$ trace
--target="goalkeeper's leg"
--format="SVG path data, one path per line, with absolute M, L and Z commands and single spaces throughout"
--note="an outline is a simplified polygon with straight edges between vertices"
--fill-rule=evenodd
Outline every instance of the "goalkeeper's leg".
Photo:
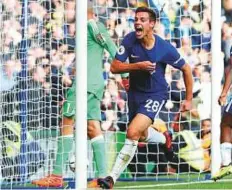
M 67 94 L 67 99 L 64 103 L 62 109 L 63 117 L 61 122 L 60 131 L 60 135 L 58 138 L 58 147 L 57 151 L 56 158 L 52 174 L 41 179 L 32 181 L 33 184 L 43 187 L 62 187 L 63 185 L 63 167 L 68 158 L 73 146 L 74 119 L 73 118 L 75 115 L 75 88 L 70 88 Z
M 58 138 L 58 147 L 57 151 L 56 158 L 52 174 L 41 179 L 32 181 L 33 184 L 43 187 L 62 187 L 64 183 L 63 182 L 63 167 L 66 161 L 68 160 L 69 154 L 71 152 L 73 145 L 73 130 L 74 120 L 71 118 L 64 117 L 62 123 L 61 130 L 61 134 Z
M 91 93 L 88 92 L 88 110 L 87 114 L 88 122 L 88 137 L 90 138 L 92 147 L 93 149 L 94 158 L 96 163 L 98 173 L 98 177 L 106 177 L 107 171 L 107 165 L 106 154 L 104 137 L 103 136 L 100 125 L 101 117 L 100 102 L 99 98 L 97 98 L 95 94 Z M 89 188 L 98 187 L 97 181 L 95 180 L 89 182 L 88 185 Z
M 232 129 L 231 131 L 232 123 L 232 114 L 225 112 L 222 118 L 221 125 L 221 165 L 222 165 L 220 170 L 211 178 L 216 181 L 217 180 L 222 178 L 223 177 L 232 173 L 231 156 L 231 150 L 232 146 L 231 143 L 232 139 L 231 135 Z
M 64 117 L 62 123 L 61 130 L 61 134 L 59 138 L 58 139 L 58 146 L 56 158 L 55 164 L 53 170 L 53 174 L 60 176 L 64 175 L 63 174 L 63 167 L 66 161 L 68 160 L 69 154 L 72 150 L 73 146 L 73 136 L 74 130 L 73 132 L 74 124 L 74 119 L 72 118 Z
M 91 144 L 93 149 L 94 156 L 94 160 L 95 158 L 98 173 L 98 177 L 105 177 L 106 175 L 107 168 L 107 164 L 105 152 L 105 144 L 103 135 L 100 126 L 100 121 L 88 120 L 88 135 L 91 140 Z
M 106 154 L 104 137 L 103 137 L 100 126 L 100 122 L 98 121 L 92 120 L 88 120 L 88 135 L 91 140 L 91 143 L 95 160 L 98 173 L 98 177 L 102 178 L 107 176 L 107 165 Z M 98 187 L 98 185 L 97 180 L 92 180 L 92 181 L 88 183 L 88 188 L 94 188 Z

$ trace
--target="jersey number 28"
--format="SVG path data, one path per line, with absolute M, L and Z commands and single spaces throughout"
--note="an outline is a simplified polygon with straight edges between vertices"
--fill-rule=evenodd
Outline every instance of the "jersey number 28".
M 146 108 L 148 112 L 157 112 L 159 108 L 160 104 L 158 101 L 155 101 L 151 99 L 147 99 L 149 100 L 146 100 L 146 103 L 144 107 Z

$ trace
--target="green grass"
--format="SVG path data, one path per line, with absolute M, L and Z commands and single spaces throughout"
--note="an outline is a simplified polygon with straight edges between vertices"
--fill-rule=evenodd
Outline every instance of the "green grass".
M 229 176 L 225 178 L 216 182 L 212 181 L 213 180 L 195 181 L 170 181 L 146 181 L 128 182 L 117 182 L 114 187 L 116 189 L 162 189 L 208 189 L 232 189 L 232 176 Z
M 194 183 L 191 184 L 191 183 L 188 184 L 187 182 L 183 183 L 179 182 L 171 183 L 147 182 L 118 182 L 115 186 L 114 188 L 117 189 L 159 189 L 232 189 L 232 180 L 230 181 L 212 182 L 210 181 Z
M 119 181 L 115 184 L 114 189 L 156 189 L 154 190 L 163 189 L 186 189 L 184 190 L 193 189 L 232 189 L 232 175 L 226 177 L 222 179 L 215 182 L 211 180 L 204 180 L 204 175 L 182 175 L 182 174 L 178 176 L 179 180 L 177 182 L 177 176 L 172 176 L 168 178 L 168 176 L 159 176 L 159 181 L 130 181 L 122 182 L 124 181 Z M 25 189 L 23 188 L 30 189 L 42 189 L 30 183 L 26 183 L 28 184 L 18 185 L 14 185 L 13 188 L 16 189 Z M 8 185 L 4 186 L 2 184 L 2 188 L 6 189 L 10 189 L 12 188 Z M 69 189 L 68 184 L 69 183 L 65 183 L 65 187 L 64 187 L 60 189 Z M 197 181 L 198 178 L 201 181 Z M 48 188 L 51 189 L 55 189 L 53 188 Z
M 41 188 L 37 186 L 30 183 L 19 184 L 15 184 L 11 186 L 10 184 L 2 184 L 0 188 L 1 189 L 70 189 L 68 188 L 68 184 L 69 183 L 65 182 L 63 187 L 61 188 Z

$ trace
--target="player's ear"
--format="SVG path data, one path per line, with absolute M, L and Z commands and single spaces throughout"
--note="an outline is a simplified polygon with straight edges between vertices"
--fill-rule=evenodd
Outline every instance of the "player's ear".
M 153 29 L 155 26 L 155 21 L 150 21 L 150 25 Z

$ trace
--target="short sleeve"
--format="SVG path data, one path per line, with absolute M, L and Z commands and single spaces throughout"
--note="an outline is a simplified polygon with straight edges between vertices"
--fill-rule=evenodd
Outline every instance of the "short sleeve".
M 165 56 L 166 58 L 165 63 L 166 63 L 174 67 L 174 68 L 181 69 L 184 64 L 185 64 L 185 60 L 183 58 L 179 53 L 176 48 L 171 45 L 172 44 L 167 43 L 168 45 L 167 51 L 168 51 L 166 56 Z
M 127 60 L 128 56 L 128 52 L 129 48 L 127 40 L 127 38 L 125 37 L 122 42 L 118 49 L 118 50 L 115 57 L 116 59 L 122 62 L 125 62 Z

